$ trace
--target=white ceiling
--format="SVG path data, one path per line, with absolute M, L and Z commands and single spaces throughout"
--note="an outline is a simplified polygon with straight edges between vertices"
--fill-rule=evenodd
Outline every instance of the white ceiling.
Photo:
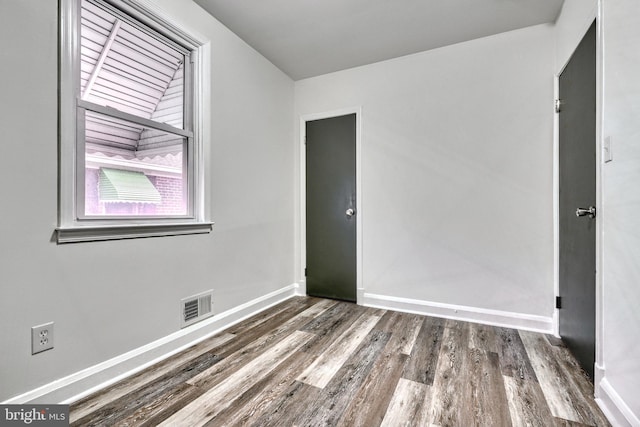
M 538 24 L 555 22 L 564 0 L 193 0 L 201 6 L 292 78 L 296 80 L 406 55 Z

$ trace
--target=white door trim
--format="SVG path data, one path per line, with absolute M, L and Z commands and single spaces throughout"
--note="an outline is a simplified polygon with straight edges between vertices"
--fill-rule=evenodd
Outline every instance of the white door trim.
M 300 229 L 300 260 L 298 281 L 300 294 L 306 295 L 306 278 L 304 273 L 306 265 L 306 151 L 304 146 L 306 138 L 306 122 L 311 121 L 342 116 L 355 113 L 356 117 L 356 237 L 356 247 L 357 303 L 362 304 L 364 292 L 362 269 L 363 269 L 362 256 L 362 236 L 363 222 L 361 150 L 362 144 L 361 132 L 362 120 L 362 106 L 357 106 L 323 112 L 303 115 L 300 116 L 300 137 L 299 141 L 300 189 L 299 209 Z
M 604 312 L 603 265 L 603 235 L 604 231 L 603 222 L 602 172 L 603 158 L 602 154 L 603 138 L 604 69 L 603 60 L 604 46 L 602 32 L 602 1 L 598 0 L 598 5 L 595 19 L 596 23 L 596 204 L 598 214 L 596 224 L 596 351 L 594 377 L 595 393 L 599 395 L 600 383 L 605 374 L 604 355 Z

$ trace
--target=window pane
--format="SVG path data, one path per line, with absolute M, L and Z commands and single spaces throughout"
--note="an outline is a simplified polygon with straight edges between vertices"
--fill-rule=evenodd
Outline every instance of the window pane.
M 184 137 L 144 127 L 140 125 L 96 113 L 85 111 L 85 216 L 167 216 L 188 214 L 186 188 L 187 175 L 185 172 L 183 159 L 186 142 Z
M 87 0 L 82 1 L 81 21 L 81 96 L 83 100 L 110 107 L 138 116 L 183 128 L 184 80 L 184 67 L 185 55 L 174 47 L 162 41 L 162 36 L 151 36 L 154 32 L 140 24 L 136 26 L 119 18 L 107 10 Z

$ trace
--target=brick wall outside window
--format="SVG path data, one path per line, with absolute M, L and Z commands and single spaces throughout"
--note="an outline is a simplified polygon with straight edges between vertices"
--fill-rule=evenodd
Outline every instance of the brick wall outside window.
M 162 203 L 157 206 L 156 214 L 185 214 L 185 205 L 183 199 L 183 189 L 182 180 L 179 178 L 171 178 L 159 176 L 149 176 L 149 178 L 161 195 L 162 199 Z

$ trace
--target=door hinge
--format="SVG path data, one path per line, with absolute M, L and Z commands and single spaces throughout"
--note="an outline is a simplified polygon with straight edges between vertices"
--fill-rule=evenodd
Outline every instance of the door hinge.
M 560 296 L 556 296 L 556 309 L 561 309 L 562 307 L 562 298 Z
M 561 99 L 556 99 L 555 102 L 555 111 L 556 113 L 560 113 L 562 110 L 562 106 L 564 103 L 565 102 Z
M 305 278 L 307 275 L 307 269 L 305 266 L 304 273 Z

